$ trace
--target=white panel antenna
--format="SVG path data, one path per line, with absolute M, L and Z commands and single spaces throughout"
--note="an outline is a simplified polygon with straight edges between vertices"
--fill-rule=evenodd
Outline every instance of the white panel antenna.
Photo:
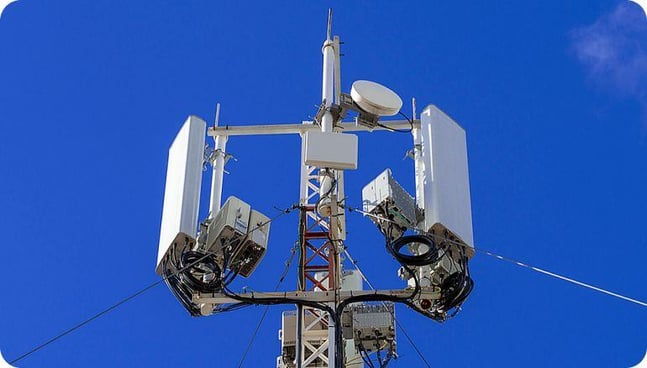
M 169 248 L 180 232 L 195 239 L 197 234 L 198 214 L 203 165 L 206 129 L 206 122 L 195 116 L 189 116 L 177 135 L 169 150 L 168 162 L 163 209 L 156 272 L 161 275 L 162 271 L 161 263 Z
M 322 168 L 342 169 L 356 169 L 358 160 L 358 140 L 357 136 L 352 134 L 330 133 L 326 133 L 314 131 L 309 131 L 305 133 L 305 164 Z
M 425 167 L 424 180 L 424 229 L 443 236 L 453 236 L 468 246 L 468 256 L 473 256 L 473 237 L 469 180 L 467 151 L 465 131 L 452 119 L 434 105 L 429 105 L 421 115 L 421 128 L 422 158 Z

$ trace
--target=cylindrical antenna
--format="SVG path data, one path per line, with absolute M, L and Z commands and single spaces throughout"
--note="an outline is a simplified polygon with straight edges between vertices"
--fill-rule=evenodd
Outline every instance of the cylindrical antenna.
M 326 109 L 320 121 L 321 127 L 321 131 L 325 133 L 332 133 L 334 126 L 333 116 L 330 109 L 334 101 L 334 75 L 335 55 L 334 44 L 331 38 L 332 9 L 329 8 L 327 29 L 328 37 L 324 42 L 322 49 L 323 59 L 322 88 L 322 103 Z M 334 174 L 332 170 L 319 169 L 320 179 L 320 199 L 318 211 L 326 218 L 330 213 L 330 196 L 333 190 L 332 186 Z M 329 147 L 329 149 L 334 151 L 335 147 Z
M 331 40 L 332 38 L 332 8 L 329 8 L 328 14 L 327 29 L 327 40 Z
M 412 120 L 414 120 L 414 122 L 417 118 L 417 114 L 416 101 L 415 97 L 412 97 Z
M 416 203 L 420 208 L 424 208 L 424 162 L 422 158 L 422 134 L 420 126 L 415 125 L 415 121 L 417 117 L 416 97 L 412 97 L 412 131 L 414 147 L 413 150 L 413 156 L 414 162 Z
M 217 127 L 219 122 L 220 108 L 220 103 L 217 103 L 216 108 L 214 123 L 214 126 Z
M 215 155 L 212 162 L 212 175 L 209 218 L 213 219 L 220 209 L 221 205 L 222 192 L 225 161 L 225 151 L 227 140 L 227 136 L 222 136 L 218 135 L 214 137 L 214 145 Z M 214 127 L 218 127 L 219 123 L 220 107 L 220 103 L 217 103 L 214 123 Z
M 334 68 L 333 72 L 334 76 L 334 95 L 335 99 L 334 102 L 337 106 L 341 104 L 341 74 L 340 57 L 341 59 L 340 46 L 341 44 L 339 36 L 333 36 L 334 59 L 335 57 L 334 64 Z
M 217 103 L 216 108 L 214 122 L 214 128 L 219 126 L 220 105 L 220 104 L 221 103 Z M 214 135 L 214 142 L 216 138 Z

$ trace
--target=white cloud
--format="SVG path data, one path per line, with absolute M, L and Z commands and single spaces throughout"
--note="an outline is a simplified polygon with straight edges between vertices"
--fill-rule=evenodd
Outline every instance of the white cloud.
M 586 66 L 591 81 L 598 86 L 625 97 L 636 99 L 642 105 L 643 111 L 647 113 L 647 21 L 641 8 L 635 4 L 625 0 L 617 6 L 612 12 L 604 15 L 592 24 L 575 29 L 571 34 L 573 49 L 579 61 Z

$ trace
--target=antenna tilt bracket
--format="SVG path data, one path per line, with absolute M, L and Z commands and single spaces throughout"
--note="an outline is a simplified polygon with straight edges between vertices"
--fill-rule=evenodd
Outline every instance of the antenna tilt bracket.
M 229 160 L 233 159 L 234 161 L 238 161 L 234 155 L 226 152 L 221 149 L 214 149 L 208 145 L 205 146 L 204 162 L 205 166 L 207 162 L 213 166 L 215 159 L 219 156 L 223 156 L 225 165 Z
M 350 94 L 341 93 L 340 98 L 340 107 L 344 112 L 345 116 L 346 111 L 350 110 L 354 111 L 358 113 L 356 120 L 356 124 L 364 126 L 372 130 L 378 125 L 379 116 L 368 112 L 362 109 L 352 98 Z
M 317 124 L 321 126 L 321 121 L 326 111 L 329 111 L 332 115 L 333 121 L 335 126 L 338 126 L 342 121 L 346 114 L 347 110 L 342 106 L 334 104 L 327 108 L 325 99 L 319 106 L 316 114 L 314 119 Z
M 350 94 L 342 93 L 340 95 L 340 105 L 334 104 L 327 108 L 325 99 L 319 106 L 314 119 L 317 124 L 321 125 L 321 120 L 325 112 L 329 111 L 332 115 L 335 126 L 338 126 L 346 115 L 348 111 L 354 111 L 358 113 L 355 124 L 365 126 L 371 130 L 378 126 L 379 116 L 364 110 L 353 100 Z

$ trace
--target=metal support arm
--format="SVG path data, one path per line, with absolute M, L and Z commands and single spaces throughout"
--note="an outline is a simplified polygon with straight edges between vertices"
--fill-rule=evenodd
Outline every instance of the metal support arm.
M 304 133 L 307 131 L 321 131 L 320 127 L 314 124 L 293 123 L 293 124 L 254 125 L 226 126 L 222 127 L 208 128 L 207 135 L 216 137 L 221 136 L 265 135 L 296 134 Z M 371 130 L 365 126 L 357 125 L 353 122 L 346 122 L 339 125 L 333 130 L 339 132 L 359 132 L 382 131 L 388 131 L 388 129 L 383 127 L 378 126 Z M 392 129 L 403 130 L 411 128 L 410 122 L 406 120 L 393 120 L 389 121 L 380 121 L 380 124 Z M 413 120 L 414 127 L 420 127 L 420 120 Z
M 298 301 L 324 303 L 338 301 L 343 301 L 351 298 L 365 296 L 385 296 L 397 298 L 405 298 L 411 296 L 412 290 L 403 289 L 405 290 L 378 290 L 356 291 L 303 291 L 244 293 L 234 294 L 241 298 L 258 300 L 260 302 L 271 299 L 284 298 L 293 301 Z M 201 293 L 193 297 L 193 302 L 197 304 L 221 304 L 238 303 L 238 300 L 224 294 L 218 293 Z M 414 297 L 432 300 L 440 297 L 439 292 L 422 290 Z

